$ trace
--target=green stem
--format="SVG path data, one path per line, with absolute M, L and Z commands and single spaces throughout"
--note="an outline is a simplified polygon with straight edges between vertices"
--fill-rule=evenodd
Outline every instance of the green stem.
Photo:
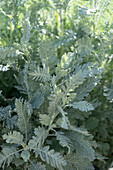
M 93 13 L 93 35 L 95 38 L 95 13 Z M 97 8 L 96 7 L 96 0 L 93 0 L 93 9 Z
M 10 42 L 12 45 L 13 41 L 13 21 L 11 21 L 10 28 Z

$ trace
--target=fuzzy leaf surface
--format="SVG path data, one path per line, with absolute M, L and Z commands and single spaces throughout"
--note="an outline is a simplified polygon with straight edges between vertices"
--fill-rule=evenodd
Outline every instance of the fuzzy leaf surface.
M 78 101 L 80 102 L 75 102 L 72 104 L 70 104 L 68 105 L 76 109 L 80 109 L 79 110 L 87 112 L 88 111 L 94 110 L 94 109 L 93 105 L 85 101 Z
M 3 137 L 3 139 L 5 139 L 7 143 L 21 144 L 23 143 L 23 136 L 20 132 L 14 131 L 13 132 L 9 132 L 8 135 L 4 134 Z
M 26 100 L 24 103 L 23 99 L 16 99 L 15 106 L 16 104 L 16 110 L 18 117 L 18 126 L 20 130 L 23 134 L 27 133 L 27 132 L 29 128 L 28 129 L 29 125 L 29 122 L 30 116 L 28 116 L 27 104 Z
M 56 152 L 53 150 L 49 150 L 49 146 L 47 146 L 43 148 L 39 151 L 40 156 L 42 160 L 47 162 L 47 164 L 51 164 L 51 166 L 60 169 L 58 170 L 63 170 L 63 167 L 67 165 L 67 164 L 65 160 L 60 154 L 61 153 Z

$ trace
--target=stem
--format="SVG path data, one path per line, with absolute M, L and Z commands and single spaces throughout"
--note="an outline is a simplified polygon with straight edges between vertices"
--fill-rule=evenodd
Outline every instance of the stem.
M 28 82 L 28 74 L 27 76 L 28 69 L 29 65 L 28 67 L 29 64 L 30 63 L 26 64 L 25 70 L 25 74 L 24 78 L 25 82 L 24 80 L 27 90 L 27 91 L 29 103 L 31 102 L 31 96 Z
M 93 35 L 95 38 L 95 13 L 93 13 Z M 96 0 L 93 0 L 93 9 L 97 8 L 96 7 Z
M 96 28 L 101 17 L 104 10 L 104 8 L 106 1 L 104 1 L 103 5 L 100 10 L 100 14 L 99 14 L 96 24 Z
M 10 30 L 10 42 L 12 45 L 13 41 L 13 21 L 11 19 Z

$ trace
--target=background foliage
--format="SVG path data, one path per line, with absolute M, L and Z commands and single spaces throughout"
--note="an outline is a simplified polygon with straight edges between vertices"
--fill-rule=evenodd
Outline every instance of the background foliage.
M 113 166 L 113 84 L 113 43 L 112 39 L 113 29 L 113 19 L 112 15 L 113 7 L 113 0 L 107 0 L 39 0 L 0 0 L 0 126 L 1 130 L 0 135 L 0 167 L 3 169 L 23 169 L 52 170 L 56 169 L 87 170 L 100 169 L 105 170 Z

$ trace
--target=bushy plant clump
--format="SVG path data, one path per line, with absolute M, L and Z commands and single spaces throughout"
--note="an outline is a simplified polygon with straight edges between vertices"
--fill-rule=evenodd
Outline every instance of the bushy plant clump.
M 112 135 L 113 131 L 112 123 L 113 99 L 112 76 L 112 56 L 113 48 L 111 35 L 112 33 L 112 18 L 109 22 L 106 27 L 107 19 L 105 23 L 103 12 L 107 15 L 111 12 L 112 8 L 111 6 L 112 2 L 106 3 L 99 2 L 100 8 L 98 8 L 96 1 L 69 1 L 71 0 L 61 1 L 53 0 L 49 1 L 27 0 L 21 0 L 15 1 L 8 0 L 6 1 L 0 1 L 1 8 L 0 33 L 0 88 L 0 125 L 1 129 L 0 136 L 0 169 L 11 169 L 18 170 L 22 169 L 35 170 L 53 170 L 57 169 L 62 170 L 93 170 L 96 168 L 106 170 L 106 168 L 112 167 L 112 161 L 113 155 L 112 151 L 113 139 Z

